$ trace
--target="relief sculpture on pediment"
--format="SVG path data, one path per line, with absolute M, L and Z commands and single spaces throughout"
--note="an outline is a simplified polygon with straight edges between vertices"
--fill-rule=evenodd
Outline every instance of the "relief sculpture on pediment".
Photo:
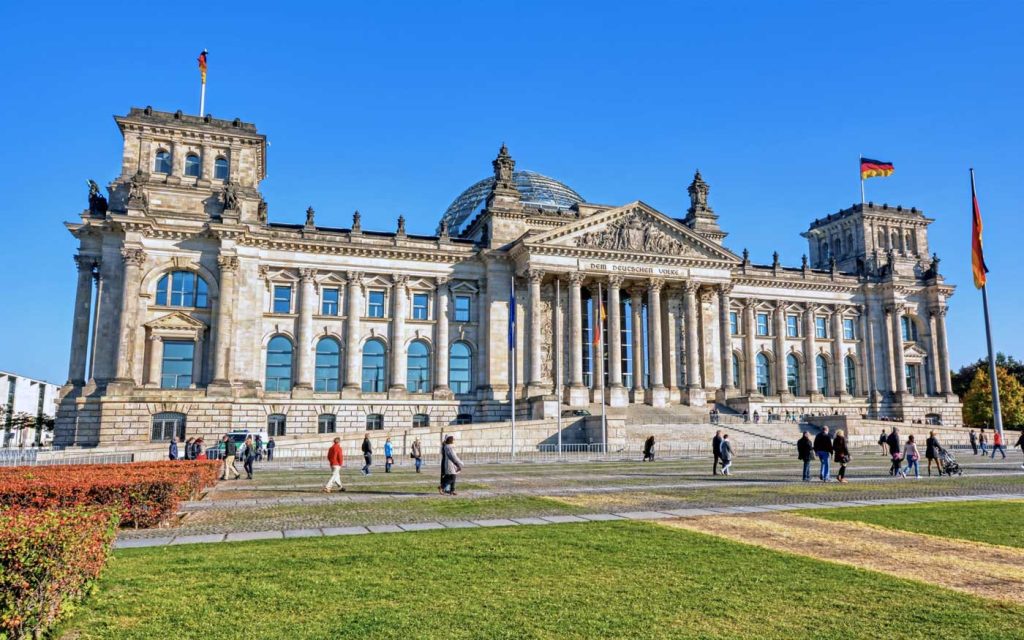
M 638 251 L 648 253 L 678 255 L 686 255 L 694 253 L 690 247 L 660 230 L 649 220 L 634 210 L 624 217 L 608 225 L 605 229 L 582 234 L 575 239 L 577 247 L 630 251 Z

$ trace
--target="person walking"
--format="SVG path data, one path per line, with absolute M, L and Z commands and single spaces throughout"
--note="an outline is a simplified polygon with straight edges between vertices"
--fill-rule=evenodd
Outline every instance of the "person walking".
M 394 463 L 393 454 L 393 446 L 391 442 L 391 438 L 387 436 L 384 447 L 385 463 L 385 473 L 391 473 L 391 468 Z
M 717 430 L 712 440 L 713 466 L 713 475 L 718 475 L 718 469 L 721 462 L 721 448 L 722 436 L 721 438 L 722 430 Z
M 1024 454 L 1024 432 L 1023 430 L 1014 446 L 1021 449 L 1022 454 Z M 1024 469 L 1024 463 L 1022 463 L 1020 468 Z
M 361 469 L 365 476 L 371 474 L 372 454 L 373 454 L 372 445 L 368 434 L 366 434 L 362 443 L 361 449 L 364 459 L 364 465 Z
M 720 456 L 722 464 L 722 473 L 727 476 L 730 475 L 731 463 L 732 465 L 733 451 L 731 445 L 728 439 L 728 434 L 726 433 L 722 435 L 720 450 Z
M 335 484 L 340 491 L 344 492 L 345 488 L 342 484 L 340 475 L 343 464 L 343 452 L 340 443 L 340 437 L 335 437 L 332 445 L 328 450 L 327 457 L 328 463 L 332 471 L 331 477 L 322 490 L 325 493 L 330 493 Z M 270 459 L 268 453 L 268 460 Z
M 243 460 L 243 467 L 247 475 L 247 479 L 252 480 L 253 476 L 254 463 L 257 457 L 257 451 L 255 443 L 252 436 L 247 436 L 244 442 L 242 449 L 241 456 Z
M 184 460 L 190 460 L 194 459 L 193 454 L 193 448 L 194 438 L 188 438 L 185 443 L 184 448 Z
M 652 434 L 644 443 L 643 454 L 642 462 L 654 461 L 654 453 L 655 439 Z
M 262 461 L 263 454 L 264 448 L 264 444 L 262 441 L 261 435 L 257 434 L 255 438 L 253 443 L 255 448 L 256 461 Z
M 889 474 L 895 477 L 899 475 L 900 469 L 901 456 L 899 435 L 898 428 L 894 427 L 887 437 L 888 452 L 892 462 Z
M 196 439 L 193 445 L 194 449 L 194 459 L 199 460 L 207 460 L 208 457 L 204 449 L 204 439 L 201 437 Z
M 972 428 L 969 433 L 969 442 L 971 447 L 973 451 L 973 455 L 978 455 L 978 446 L 977 435 Z
M 237 445 L 233 442 L 227 434 L 222 437 L 222 443 L 224 446 L 224 463 L 221 480 L 227 480 L 229 472 L 233 475 L 232 479 L 236 479 L 240 478 L 240 474 L 235 466 L 235 461 L 237 453 Z
M 457 495 L 455 490 L 456 476 L 463 470 L 463 463 L 458 457 L 454 449 L 454 436 L 450 435 L 445 438 L 441 458 L 441 483 L 439 487 L 439 491 L 444 494 L 451 495 Z
M 806 482 L 810 482 L 810 472 L 811 462 L 813 458 L 813 444 L 809 432 L 805 431 L 797 443 L 798 455 L 798 459 L 802 461 L 803 465 L 802 481 Z
M 881 451 L 881 455 L 887 455 L 888 451 L 887 442 L 887 436 L 885 428 L 882 428 L 878 441 L 879 446 Z
M 1005 448 L 1002 434 L 998 431 L 994 431 L 992 440 L 993 446 L 992 448 L 991 459 L 994 460 L 997 450 L 1002 455 L 1002 459 L 1005 460 L 1006 458 Z
M 412 444 L 411 449 L 410 457 L 414 459 L 415 465 L 415 472 L 420 474 L 422 463 L 422 447 L 420 439 L 416 438 Z
M 941 446 L 935 434 L 933 429 L 926 440 L 926 448 L 927 472 L 930 477 L 932 465 L 934 461 L 939 477 L 943 476 L 942 466 L 939 457 L 939 453 L 941 450 Z
M 814 439 L 814 450 L 819 460 L 820 464 L 819 479 L 823 482 L 828 482 L 830 479 L 830 460 L 834 450 L 832 440 L 829 435 L 829 426 L 824 426 Z
M 847 483 L 846 476 L 846 468 L 851 459 L 844 431 L 840 428 L 836 433 L 832 443 L 834 456 L 834 460 L 840 465 L 837 477 L 838 483 Z
M 980 453 L 983 457 L 987 455 L 987 441 L 988 443 L 987 435 L 982 427 L 979 431 L 979 443 Z
M 178 439 L 173 437 L 172 436 L 169 447 L 168 454 L 170 460 L 174 460 L 178 459 L 179 452 L 178 447 Z
M 914 471 L 915 479 L 919 479 L 919 455 L 914 435 L 909 435 L 904 448 L 904 457 L 906 461 L 906 467 L 901 471 L 902 477 L 905 478 L 912 467 Z
M 274 451 L 276 444 L 273 437 L 270 437 L 267 444 L 267 458 L 268 462 L 273 461 Z

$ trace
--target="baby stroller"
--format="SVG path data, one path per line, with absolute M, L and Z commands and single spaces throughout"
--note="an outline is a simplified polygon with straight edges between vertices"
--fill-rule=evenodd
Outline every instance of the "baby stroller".
M 953 474 L 962 475 L 962 469 L 952 454 L 945 449 L 940 447 L 938 451 L 939 460 L 945 473 L 950 476 Z

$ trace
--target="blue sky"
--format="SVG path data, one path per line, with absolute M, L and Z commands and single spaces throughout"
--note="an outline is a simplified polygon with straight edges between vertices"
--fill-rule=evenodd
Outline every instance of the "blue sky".
M 859 201 L 858 154 L 895 162 L 895 176 L 868 181 L 868 200 L 919 207 L 936 220 L 929 235 L 948 281 L 959 285 L 949 313 L 951 362 L 956 367 L 983 355 L 985 347 L 980 295 L 970 283 L 968 167 L 975 166 L 984 223 L 996 348 L 1024 357 L 1024 339 L 1016 329 L 1023 308 L 1014 272 L 1021 238 L 1020 203 L 1024 201 L 1022 99 L 1024 5 L 1018 2 L 954 3 L 609 3 L 592 1 L 576 3 L 331 3 L 287 6 L 202 2 L 187 10 L 158 3 L 96 3 L 39 8 L 11 1 L 0 6 L 0 51 L 9 64 L 0 101 L 0 209 L 5 233 L 0 254 L 0 368 L 63 383 L 66 378 L 75 277 L 75 242 L 62 226 L 84 208 L 87 178 L 106 184 L 118 172 L 122 141 L 111 117 L 137 105 L 197 113 L 199 82 L 195 59 L 202 47 L 210 48 L 207 112 L 256 123 L 270 139 L 268 177 L 262 186 L 273 221 L 300 222 L 311 203 L 321 225 L 344 226 L 358 207 L 365 227 L 391 231 L 399 214 L 406 216 L 410 233 L 432 233 L 443 210 L 466 186 L 487 175 L 500 143 L 506 142 L 519 167 L 557 177 L 594 202 L 618 204 L 641 198 L 669 215 L 682 216 L 688 203 L 684 188 L 698 166 L 712 187 L 710 198 L 734 252 L 749 246 L 754 262 L 768 262 L 777 249 L 784 264 L 798 265 L 807 245 L 799 235 L 812 219 Z

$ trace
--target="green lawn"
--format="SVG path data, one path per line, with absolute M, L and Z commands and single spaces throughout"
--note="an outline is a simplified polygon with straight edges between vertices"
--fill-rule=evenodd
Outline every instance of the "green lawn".
M 832 520 L 859 521 L 896 529 L 1007 546 L 1024 547 L 1024 501 L 998 501 L 994 502 L 954 502 L 908 505 L 898 505 L 806 511 L 802 514 Z
M 117 552 L 100 581 L 99 589 L 61 629 L 68 637 L 133 639 L 312 638 L 732 638 L 741 637 L 936 638 L 941 628 L 957 637 L 1024 638 L 1024 607 L 996 603 L 942 589 L 648 523 L 614 522 L 503 529 L 478 529 L 126 550 Z

